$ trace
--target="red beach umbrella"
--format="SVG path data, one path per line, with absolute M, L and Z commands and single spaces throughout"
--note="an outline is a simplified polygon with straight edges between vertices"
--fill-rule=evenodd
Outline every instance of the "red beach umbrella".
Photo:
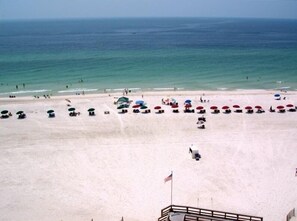
M 281 106 L 277 106 L 277 109 L 284 109 L 284 106 L 280 105 Z
M 222 109 L 225 110 L 229 109 L 229 106 L 223 106 Z
M 160 110 L 162 108 L 159 106 L 155 106 L 154 109 L 156 110 Z
M 139 108 L 141 106 L 139 105 L 133 105 L 132 108 Z
M 175 104 L 170 107 L 174 108 L 178 108 L 178 105 Z
M 203 110 L 205 108 L 202 106 L 197 106 L 196 109 L 199 110 Z
M 233 108 L 240 108 L 240 106 L 238 105 L 233 105 Z
M 249 110 L 254 109 L 250 106 L 246 106 L 245 109 L 247 110 Z
M 291 108 L 295 106 L 292 104 L 287 104 L 286 107 Z
M 189 103 L 186 103 L 185 106 L 185 108 L 191 108 L 193 106 Z
M 215 106 L 211 106 L 210 108 L 211 110 L 215 110 L 219 107 Z
M 262 109 L 262 107 L 258 105 L 254 107 L 257 109 Z

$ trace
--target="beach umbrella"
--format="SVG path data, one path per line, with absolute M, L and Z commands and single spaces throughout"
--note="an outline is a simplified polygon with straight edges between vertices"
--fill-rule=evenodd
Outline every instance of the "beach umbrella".
M 254 107 L 257 109 L 262 109 L 262 107 L 258 105 Z
M 250 106 L 246 106 L 245 109 L 247 110 L 249 110 L 254 109 Z
M 233 105 L 233 108 L 240 108 L 240 106 L 238 105 Z
M 276 97 L 280 97 L 282 95 L 278 94 L 273 95 Z
M 205 108 L 202 106 L 197 106 L 196 109 L 199 110 L 203 110 Z
M 284 106 L 280 105 L 281 106 L 277 106 L 277 109 L 284 109 Z
M 178 105 L 175 104 L 170 107 L 174 108 L 178 108 Z
M 155 106 L 154 109 L 156 110 L 160 110 L 161 108 L 161 106 Z
M 141 106 L 140 109 L 147 109 L 149 107 L 145 106 Z
M 211 106 L 210 108 L 211 110 L 215 110 L 219 107 L 215 106 Z
M 135 104 L 142 105 L 144 104 L 144 101 L 142 100 L 137 100 L 135 103 Z
M 92 112 L 96 110 L 94 108 L 90 108 L 89 110 L 88 108 L 88 112 Z
M 25 112 L 21 111 L 19 111 L 15 114 L 20 115 L 18 114 L 23 114 Z
M 139 108 L 141 106 L 137 104 L 138 105 L 133 105 L 132 108 Z
M 50 114 L 50 113 L 54 113 L 54 110 L 48 110 L 47 113 Z
M 223 106 L 222 109 L 225 110 L 229 109 L 229 106 Z
M 189 99 L 184 102 L 185 103 L 191 103 L 191 99 L 190 101 Z
M 122 97 L 118 98 L 118 99 L 116 103 L 118 103 L 129 102 L 129 98 L 125 97 Z
M 125 105 L 121 105 L 116 108 L 118 109 L 122 109 L 127 107 Z
M 185 106 L 185 108 L 191 108 L 193 106 L 189 103 L 186 103 Z
M 73 108 L 69 108 L 68 111 L 75 111 L 75 108 L 71 107 Z
M 291 108 L 295 106 L 292 104 L 287 104 L 286 107 Z
M 1 111 L 1 114 L 3 115 L 8 114 L 8 110 L 5 110 Z

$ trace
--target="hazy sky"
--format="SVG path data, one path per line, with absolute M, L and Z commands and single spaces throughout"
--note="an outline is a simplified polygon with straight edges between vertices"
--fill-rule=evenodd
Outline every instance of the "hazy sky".
M 109 17 L 248 17 L 271 18 L 297 18 L 297 0 L 0 0 L 0 19 L 20 19 L 61 18 L 86 18 Z

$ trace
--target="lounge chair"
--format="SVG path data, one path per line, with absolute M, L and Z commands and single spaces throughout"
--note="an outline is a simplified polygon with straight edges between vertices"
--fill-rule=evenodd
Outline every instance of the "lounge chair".
M 251 109 L 247 110 L 248 115 L 249 114 L 253 114 L 251 113 L 255 112 Z
M 198 121 L 201 121 L 206 122 L 206 118 L 204 117 L 198 117 Z
M 207 110 L 203 109 L 198 112 L 199 114 L 203 114 L 207 112 L 205 111 Z
M 24 113 L 20 114 L 19 113 L 18 119 L 25 119 L 26 118 L 26 114 Z
M 51 113 L 49 113 L 49 118 L 54 118 L 55 117 L 55 113 L 53 112 Z

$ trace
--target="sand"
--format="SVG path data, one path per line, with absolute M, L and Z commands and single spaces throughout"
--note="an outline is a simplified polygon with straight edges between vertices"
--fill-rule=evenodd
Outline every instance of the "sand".
M 269 106 L 285 105 L 289 103 L 297 104 L 297 92 L 288 92 L 284 94 L 286 100 L 275 101 L 272 91 L 250 91 L 185 92 L 145 92 L 144 99 L 152 110 L 151 114 L 135 114 L 130 107 L 128 114 L 119 114 L 113 101 L 122 94 L 107 94 L 53 97 L 50 99 L 26 97 L 22 98 L 0 98 L 0 110 L 8 109 L 14 115 L 8 119 L 0 119 L 0 133 L 1 137 L 0 150 L 0 216 L 2 221 L 58 221 L 84 221 L 93 219 L 95 221 L 119 221 L 122 216 L 128 221 L 154 221 L 160 216 L 160 210 L 170 204 L 170 182 L 164 183 L 164 179 L 173 171 L 173 204 L 190 206 L 260 216 L 269 221 L 284 220 L 290 210 L 297 207 L 297 178 L 295 172 L 297 165 L 297 112 L 273 113 L 268 112 Z M 154 114 L 153 106 L 161 105 L 161 99 L 168 96 L 176 98 L 181 105 L 185 99 L 191 99 L 194 107 L 201 104 L 199 100 L 202 93 L 208 102 L 202 104 L 206 109 L 206 130 L 197 129 L 198 113 L 172 113 L 171 107 L 162 105 L 165 114 Z M 212 115 L 209 108 L 212 104 L 220 107 L 234 104 L 255 106 L 260 104 L 267 112 L 260 114 L 233 113 Z M 66 98 L 70 99 L 72 104 L 82 115 L 69 118 Z M 192 143 L 194 149 L 198 149 L 202 157 L 200 161 L 194 161 L 188 151 Z M 15 114 L 18 110 L 24 110 L 28 118 L 19 121 Z M 141 93 L 133 93 L 128 96 L 133 102 L 142 98 Z M 48 119 L 46 112 L 49 108 L 56 111 L 56 118 Z M 95 108 L 96 116 L 90 117 L 86 111 L 91 107 Z M 110 115 L 105 115 L 103 111 L 110 111 Z

